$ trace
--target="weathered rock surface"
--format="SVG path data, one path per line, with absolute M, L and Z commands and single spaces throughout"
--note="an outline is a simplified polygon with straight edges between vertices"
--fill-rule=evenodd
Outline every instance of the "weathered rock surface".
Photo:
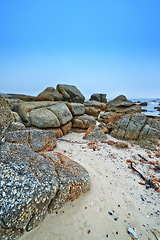
M 83 115 L 85 111 L 84 106 L 83 104 L 79 103 L 66 103 L 73 116 Z
M 14 122 L 18 122 L 22 123 L 22 121 L 20 117 L 17 112 L 12 111 L 13 120 Z
M 53 87 L 49 87 L 47 88 L 37 96 L 34 100 L 35 101 L 61 101 L 63 100 L 63 96 L 54 88 Z
M 84 102 L 85 98 L 82 94 L 75 86 L 71 85 L 62 84 L 58 84 L 57 87 L 58 92 L 62 95 L 64 100 L 69 102 L 73 102 L 82 103 Z
M 73 118 L 72 123 L 72 127 L 77 128 L 87 129 L 88 128 L 91 126 L 96 124 L 96 120 L 92 117 L 90 116 L 84 115 L 82 116 L 77 116 Z
M 121 113 L 111 112 L 100 112 L 100 115 L 98 121 L 103 122 L 107 124 L 109 123 L 113 123 L 113 124 L 123 115 Z
M 19 99 L 25 101 L 34 101 L 35 97 L 35 96 L 26 95 L 22 94 L 7 94 L 10 96 L 15 99 Z
M 140 114 L 136 113 L 138 114 L 126 115 L 124 116 L 117 121 L 112 132 L 111 133 L 112 136 L 118 138 L 118 139 L 135 140 L 140 142 L 145 140 L 150 142 L 151 143 L 156 143 L 160 138 L 160 122 L 154 119 L 146 117 L 144 114 Z M 148 146 L 148 145 L 149 144 L 145 145 Z
M 28 119 L 30 124 L 33 126 L 40 128 L 44 128 L 59 127 L 60 125 L 60 123 L 57 117 L 54 113 L 54 112 L 47 108 L 38 108 L 40 109 L 36 109 L 32 110 L 29 114 L 29 118 Z
M 14 131 L 21 130 L 25 130 L 26 128 L 24 124 L 20 122 L 12 122 L 9 127 L 8 130 L 9 131 Z
M 87 140 L 93 141 L 98 140 L 100 141 L 108 139 L 107 138 L 107 137 L 104 133 L 99 127 L 95 125 L 96 126 L 93 126 L 89 127 L 86 133 L 83 138 Z
M 30 112 L 34 109 L 40 109 L 38 108 L 48 107 L 55 104 L 58 104 L 52 101 L 36 101 L 34 102 L 20 102 L 17 106 L 16 108 L 14 105 L 14 111 L 16 111 L 24 122 L 29 122 L 29 116 Z
M 120 141 L 118 141 L 108 140 L 107 143 L 109 145 L 114 146 L 118 148 L 128 148 L 128 143 Z
M 93 94 L 92 94 L 89 100 L 92 101 L 96 101 L 104 103 L 107 103 L 106 94 L 103 94 L 95 93 Z
M 109 133 L 109 132 L 108 128 L 107 128 L 105 123 L 101 122 L 98 126 L 105 134 Z
M 98 118 L 99 114 L 100 114 L 100 110 L 94 107 L 85 107 L 85 114 L 92 116 L 96 118 Z
M 63 136 L 63 132 L 62 132 L 61 128 L 53 128 L 51 129 L 47 129 L 51 131 L 55 134 L 56 139 L 57 138 L 62 137 Z
M 129 114 L 137 112 L 141 112 L 142 110 L 141 111 L 141 106 L 139 105 L 137 105 L 131 101 L 130 101 L 123 95 L 121 95 L 117 97 L 111 101 L 110 100 L 107 104 L 107 110 L 108 112 L 111 111 L 119 113 Z
M 71 113 L 66 105 L 67 104 L 62 103 L 58 103 L 58 104 L 48 107 L 47 109 L 51 111 L 55 114 L 58 119 L 60 123 L 60 125 L 63 125 L 72 120 L 73 117 Z
M 68 123 L 62 126 L 61 125 L 61 129 L 64 135 L 66 135 L 68 131 L 69 132 L 70 131 L 72 127 L 72 123 L 70 122 L 68 122 Z
M 49 213 L 53 213 L 63 205 L 65 201 L 71 200 L 73 201 L 81 195 L 82 193 L 87 191 L 90 187 L 90 179 L 87 171 L 79 164 L 60 153 L 43 153 L 43 155 L 47 160 L 52 161 L 55 167 L 59 180 L 60 180 L 59 189 L 56 195 L 52 200 L 49 205 L 48 209 Z
M 26 230 L 29 231 L 39 225 L 45 216 L 47 212 L 49 203 L 56 194 L 59 184 L 57 175 L 55 169 L 54 165 L 48 161 L 43 157 L 39 154 L 35 153 L 26 146 L 18 144 L 4 143 L 6 144 L 0 145 L 0 154 L 1 164 L 0 168 L 1 174 L 0 201 L 0 214 L 1 218 L 0 231 L 0 239 L 16 239 L 20 235 Z
M 13 112 L 17 112 L 17 106 L 24 101 L 21 100 L 19 99 L 10 98 L 12 99 L 6 99 L 9 104 L 10 107 Z
M 107 104 L 96 101 L 86 101 L 85 103 L 84 101 L 84 106 L 87 107 L 93 107 L 101 111 L 105 111 L 106 109 L 106 105 Z
M 15 240 L 26 231 L 29 231 L 38 226 L 48 212 L 53 213 L 63 205 L 65 201 L 79 197 L 82 192 L 86 192 L 90 186 L 90 180 L 88 172 L 80 165 L 59 153 L 41 155 L 34 152 L 25 145 L 5 142 L 7 143 L 0 145 L 0 160 L 1 158 L 0 170 L 0 239 L 5 240 Z
M 56 140 L 55 136 L 53 132 L 48 130 L 42 130 L 32 129 L 30 130 L 22 130 L 18 131 L 8 132 L 6 136 L 6 141 L 9 142 L 15 143 L 24 144 L 31 148 L 33 151 L 37 152 L 45 150 L 46 151 L 52 151 L 56 146 Z
M 8 103 L 0 94 L 0 140 L 4 137 L 10 125 L 13 120 L 12 111 L 11 113 L 11 108 L 10 108 Z

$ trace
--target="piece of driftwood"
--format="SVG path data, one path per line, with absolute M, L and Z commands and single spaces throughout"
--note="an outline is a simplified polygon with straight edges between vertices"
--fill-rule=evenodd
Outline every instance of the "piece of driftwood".
M 133 165 L 132 161 L 131 164 L 132 165 L 130 165 L 133 170 L 138 173 L 141 178 L 145 181 L 146 188 L 154 188 L 155 190 L 159 190 L 158 189 L 151 180 L 146 179 Z

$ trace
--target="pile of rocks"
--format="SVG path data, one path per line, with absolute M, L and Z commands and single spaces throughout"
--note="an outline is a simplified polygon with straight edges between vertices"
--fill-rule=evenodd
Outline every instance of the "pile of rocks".
M 29 231 L 38 226 L 47 213 L 55 213 L 68 200 L 74 200 L 87 191 L 90 187 L 90 178 L 88 173 L 81 165 L 65 156 L 60 153 L 52 151 L 56 146 L 56 138 L 54 132 L 48 129 L 48 127 L 60 127 L 65 131 L 64 127 L 76 116 L 84 113 L 84 108 L 83 104 L 77 103 L 68 103 L 58 102 L 54 105 L 52 101 L 30 102 L 26 102 L 21 100 L 13 99 L 7 100 L 0 96 L 0 157 L 1 161 L 0 166 L 0 239 L 16 239 L 26 231 Z M 18 128 L 23 127 L 23 130 L 16 130 L 16 123 L 19 123 Z M 42 127 L 44 129 L 37 129 Z
M 111 133 L 114 137 L 126 140 L 133 140 L 137 143 L 146 148 L 153 149 L 153 145 L 159 140 L 159 123 L 157 123 L 156 119 L 151 119 L 140 113 L 142 110 L 140 105 L 128 100 L 124 95 L 120 95 L 111 101 L 107 102 L 106 94 L 92 94 L 89 101 L 84 102 L 84 95 L 74 86 L 58 84 L 56 89 L 51 87 L 47 88 L 36 97 L 10 94 L 10 99 L 7 99 L 8 102 L 12 111 L 11 115 L 7 114 L 12 120 L 8 131 L 23 130 L 27 128 L 25 127 L 50 130 L 54 133 L 56 137 L 60 137 L 72 129 L 73 130 L 79 132 L 86 130 L 90 127 L 96 125 L 97 121 L 104 124 L 102 131 L 106 133 Z M 141 126 L 138 134 L 139 135 L 133 138 L 134 132 L 132 135 L 122 134 L 124 132 L 123 125 L 124 119 L 128 119 L 129 115 L 129 119 L 135 119 L 127 127 L 135 124 L 135 130 L 133 126 L 133 133 L 136 129 L 136 124 L 141 125 L 141 118 L 145 119 L 145 126 Z M 150 130 L 145 132 L 145 135 L 141 133 L 142 129 L 146 129 L 148 125 Z M 150 136 L 156 132 L 156 138 Z M 29 99 L 33 101 L 25 101 Z M 142 145 L 142 137 L 144 142 Z M 117 131 L 122 133 L 120 135 Z M 7 94 L 6 98 L 8 98 Z
M 119 139 L 134 141 L 143 147 L 150 149 L 155 149 L 155 145 L 160 138 L 160 123 L 155 119 L 149 118 L 141 113 L 141 107 L 130 101 L 122 95 L 107 103 L 106 94 L 93 94 L 90 99 L 91 101 L 84 102 L 84 97 L 78 89 L 74 86 L 58 84 L 56 89 L 51 87 L 46 89 L 36 97 L 14 94 L 0 96 L 0 157 L 1 161 L 0 166 L 0 239 L 15 239 L 25 231 L 29 231 L 39 225 L 39 224 L 48 212 L 53 213 L 63 205 L 68 200 L 73 200 L 89 189 L 90 185 L 90 178 L 88 173 L 81 165 L 61 154 L 52 151 L 56 146 L 56 138 L 65 134 L 72 129 L 76 130 L 85 129 L 86 133 L 84 139 L 91 141 L 97 140 L 105 142 L 107 138 L 106 133 L 111 133 L 111 135 Z M 107 143 L 119 147 L 127 147 L 128 145 L 124 143 L 120 145 L 113 141 Z M 98 126 L 97 121 L 101 122 Z

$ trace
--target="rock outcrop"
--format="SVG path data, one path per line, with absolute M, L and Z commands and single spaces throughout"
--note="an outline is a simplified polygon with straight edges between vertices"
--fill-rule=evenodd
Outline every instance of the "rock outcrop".
M 101 111 L 105 111 L 106 109 L 106 105 L 107 104 L 96 101 L 86 101 L 85 103 L 84 101 L 84 106 L 87 107 L 93 107 Z
M 53 87 L 49 87 L 47 88 L 37 96 L 34 100 L 35 101 L 61 101 L 63 100 L 63 96 L 54 88 Z
M 110 100 L 107 104 L 107 108 L 106 111 L 110 112 L 110 111 L 119 113 L 128 114 L 134 113 L 137 112 L 141 112 L 141 106 L 136 104 L 131 101 L 130 101 L 123 95 L 121 95 L 117 97 L 111 101 Z
M 0 185 L 1 183 L 0 192 L 0 240 L 15 240 L 26 231 L 29 231 L 38 226 L 48 212 L 53 213 L 63 205 L 68 200 L 73 200 L 89 189 L 90 185 L 90 180 L 88 172 L 80 165 L 59 153 L 55 153 L 51 154 L 47 153 L 43 155 L 34 152 L 25 145 L 7 142 L 0 145 L 0 157 L 1 161 L 0 168 Z
M 83 103 L 85 99 L 85 98 L 82 94 L 77 88 L 78 87 L 72 86 L 74 85 L 58 84 L 57 87 L 58 92 L 63 96 L 63 100 L 65 101 L 72 102 Z
M 59 127 L 60 125 L 60 123 L 57 117 L 53 111 L 50 110 L 52 109 L 44 108 L 40 108 L 36 109 L 32 109 L 34 110 L 30 111 L 29 115 L 28 122 L 31 126 L 35 126 L 36 127 L 41 128 L 45 129 L 43 128 Z
M 143 114 L 140 114 L 136 113 L 138 114 L 126 115 L 124 116 L 117 121 L 112 132 L 111 133 L 112 136 L 121 139 L 131 140 L 138 141 L 136 142 L 144 147 L 145 147 L 145 140 L 146 142 L 146 148 L 155 148 L 154 144 L 160 139 L 160 122 L 154 119 L 150 118 Z
M 107 138 L 107 137 L 104 133 L 99 127 L 95 125 L 96 126 L 93 126 L 89 127 L 86 133 L 83 138 L 86 140 L 94 141 L 96 140 L 100 141 L 108 139 Z
M 109 123 L 113 123 L 114 124 L 118 119 L 122 117 L 122 115 L 123 114 L 114 112 L 110 111 L 112 112 L 100 112 L 100 115 L 98 120 L 99 122 L 103 122 L 107 124 Z
M 8 142 L 15 143 L 24 144 L 31 148 L 32 150 L 36 152 L 45 151 L 52 151 L 56 146 L 56 141 L 55 134 L 51 131 L 47 130 L 43 130 L 31 129 L 29 130 L 24 130 L 8 132 L 6 136 L 6 141 Z
M 23 100 L 24 101 L 34 101 L 35 97 L 36 96 L 32 96 L 23 94 L 8 94 L 10 98 Z
M 74 117 L 75 116 L 83 115 L 85 111 L 84 106 L 83 104 L 79 103 L 66 103 L 66 104 Z
M 99 114 L 100 114 L 100 110 L 95 108 L 96 107 L 85 107 L 85 114 L 92 116 L 96 118 L 98 118 Z
M 92 94 L 89 100 L 92 101 L 96 101 L 104 103 L 107 103 L 106 94 L 105 94 L 96 93 Z
M 10 109 L 8 102 L 0 95 L 0 140 L 4 137 L 9 127 L 13 120 L 13 116 L 11 111 L 11 107 Z
M 96 120 L 92 117 L 90 116 L 84 115 L 82 116 L 77 116 L 73 118 L 72 123 L 72 127 L 75 128 L 87 129 L 88 128 L 91 126 L 96 124 Z

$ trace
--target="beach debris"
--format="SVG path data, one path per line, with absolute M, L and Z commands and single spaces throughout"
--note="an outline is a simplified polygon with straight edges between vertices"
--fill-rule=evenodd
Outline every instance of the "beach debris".
M 5 141 L 5 137 L 4 137 L 0 140 L 0 144 L 3 144 Z
M 160 231 L 156 230 L 157 229 L 152 229 L 151 232 L 153 233 L 157 240 L 160 240 Z
M 93 151 L 95 151 L 100 149 L 96 147 L 98 147 L 98 141 L 96 140 L 91 142 L 90 142 L 87 144 L 88 148 L 95 150 Z
M 113 219 L 116 221 L 119 219 L 117 217 Z
M 137 154 L 140 158 L 147 162 L 149 161 L 144 157 L 139 154 Z
M 112 212 L 108 212 L 109 216 L 110 215 L 114 214 Z
M 136 231 L 130 227 L 129 227 L 127 231 L 128 233 L 132 235 L 135 239 L 138 239 L 138 235 Z
M 149 188 L 153 188 L 159 192 L 159 187 L 157 187 L 155 183 L 153 181 L 146 179 L 134 166 L 133 168 L 133 164 L 132 161 L 130 165 L 133 170 L 139 174 L 139 176 L 144 180 L 147 190 Z
M 141 200 L 144 201 L 145 201 L 145 200 L 141 194 L 140 197 L 141 195 Z

